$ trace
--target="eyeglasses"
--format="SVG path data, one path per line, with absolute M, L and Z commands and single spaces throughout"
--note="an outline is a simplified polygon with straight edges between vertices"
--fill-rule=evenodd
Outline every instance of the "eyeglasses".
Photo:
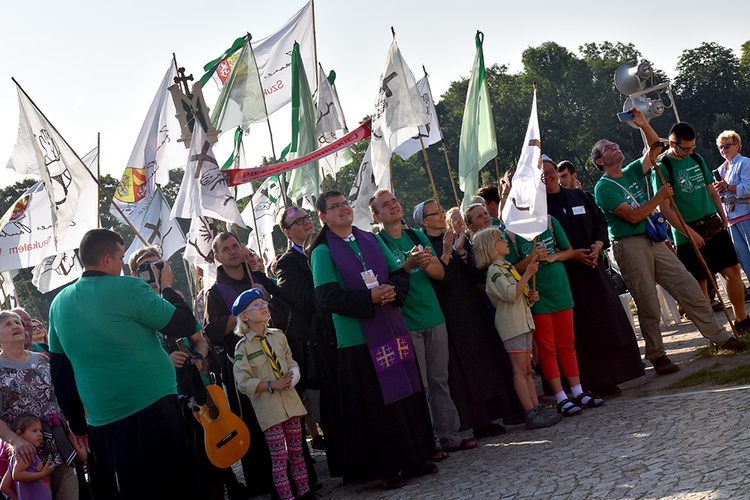
M 34 324 L 36 325 L 32 325 L 32 330 L 43 330 L 43 326 L 39 324 Z
M 694 145 L 689 147 L 685 147 L 673 141 L 675 146 L 687 153 L 692 152 L 695 148 L 696 146 Z
M 346 201 L 338 203 L 336 203 L 332 205 L 325 210 L 326 213 L 333 210 L 337 210 L 342 208 L 345 207 L 350 207 L 351 205 L 350 201 L 346 199 Z
M 287 229 L 289 229 L 294 226 L 296 225 L 301 226 L 307 222 L 311 222 L 312 220 L 311 216 L 309 214 L 295 220 L 295 221 L 290 224 L 287 225 Z
M 735 146 L 737 144 L 733 143 L 725 143 L 727 144 L 722 144 L 717 147 L 721 150 L 723 150 L 727 149 L 731 146 Z
M 435 212 L 427 214 L 423 214 L 423 219 L 434 215 L 441 214 L 445 215 L 445 210 L 440 210 Z
M 255 301 L 246 308 L 246 310 L 253 310 L 260 309 L 268 307 L 269 303 L 267 301 L 260 299 L 262 300 L 257 300 Z
M 597 151 L 597 158 L 603 156 L 604 153 L 615 149 L 620 149 L 619 145 L 615 143 L 610 143 L 602 148 L 602 149 Z

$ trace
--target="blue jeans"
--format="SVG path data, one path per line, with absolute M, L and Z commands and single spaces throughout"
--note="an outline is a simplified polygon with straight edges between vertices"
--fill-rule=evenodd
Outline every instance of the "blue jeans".
M 741 266 L 750 280 L 750 220 L 745 220 L 730 226 L 729 230 L 731 238 Z

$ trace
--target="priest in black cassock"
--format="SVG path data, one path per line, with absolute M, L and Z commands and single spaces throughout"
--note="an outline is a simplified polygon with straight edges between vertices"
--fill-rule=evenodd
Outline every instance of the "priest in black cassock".
M 601 252 L 609 246 L 606 221 L 603 214 L 590 194 L 579 189 L 562 188 L 559 183 L 556 165 L 549 157 L 543 154 L 543 172 L 547 195 L 548 214 L 553 216 L 560 222 L 575 252 L 574 258 L 564 262 L 574 300 L 575 343 L 582 385 L 585 389 L 602 396 L 618 395 L 620 391 L 617 385 L 644 375 L 644 368 L 634 331 L 607 272 Z

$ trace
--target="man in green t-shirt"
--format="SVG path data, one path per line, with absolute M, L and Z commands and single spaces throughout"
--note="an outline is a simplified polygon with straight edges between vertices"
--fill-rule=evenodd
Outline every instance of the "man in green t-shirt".
M 410 290 L 401 309 L 413 342 L 424 387 L 426 392 L 438 448 L 444 452 L 450 450 L 474 448 L 478 444 L 473 440 L 462 440 L 458 433 L 460 426 L 460 419 L 455 405 L 450 395 L 448 380 L 448 335 L 443 314 L 429 278 L 441 280 L 445 273 L 442 263 L 431 251 L 432 247 L 426 235 L 420 231 L 404 230 L 401 225 L 403 211 L 399 202 L 389 190 L 381 189 L 376 192 L 370 201 L 370 208 L 376 221 L 382 224 L 383 228 L 377 235 L 393 256 L 410 274 Z
M 80 243 L 79 256 L 85 270 L 81 278 L 61 291 L 50 306 L 50 344 L 52 379 L 58 400 L 70 424 L 74 439 L 82 446 L 90 445 L 91 453 L 97 458 L 92 470 L 96 478 L 91 491 L 98 498 L 164 498 L 176 495 L 182 498 L 195 498 L 197 489 L 187 444 L 187 435 L 178 397 L 174 365 L 160 344 L 156 331 L 178 339 L 197 325 L 191 308 L 173 288 L 173 273 L 165 261 L 160 272 L 161 296 L 157 296 L 148 284 L 138 278 L 122 276 L 124 243 L 118 233 L 105 229 L 94 229 L 87 232 Z
M 680 122 L 672 126 L 669 135 L 670 149 L 658 165 L 665 181 L 673 185 L 675 202 L 687 226 L 682 225 L 668 199 L 660 203 L 660 209 L 671 225 L 678 258 L 698 281 L 705 295 L 708 296 L 706 271 L 687 236 L 691 236 L 712 274 L 721 273 L 726 279 L 726 290 L 733 309 L 737 331 L 744 333 L 750 329 L 750 320 L 745 311 L 744 285 L 740 271 L 739 261 L 727 228 L 728 222 L 720 196 L 713 185 L 714 179 L 701 156 L 694 152 L 696 141 L 695 131 L 688 123 Z M 662 185 L 659 175 L 652 175 L 652 181 L 656 190 Z
M 594 190 L 595 200 L 605 214 L 615 257 L 627 286 L 637 305 L 640 326 L 646 346 L 646 359 L 652 363 L 656 372 L 663 375 L 673 373 L 679 369 L 666 355 L 660 329 L 660 308 L 656 284 L 660 284 L 679 302 L 704 337 L 725 348 L 735 350 L 744 350 L 747 343 L 734 338 L 715 318 L 710 304 L 702 292 L 699 285 L 673 253 L 664 243 L 651 241 L 646 234 L 646 218 L 665 200 L 674 193 L 670 184 L 665 185 L 649 200 L 646 194 L 643 176 L 650 170 L 651 162 L 648 152 L 641 158 L 623 168 L 624 155 L 618 145 L 603 138 L 595 144 L 591 152 L 591 159 L 603 173 Z M 635 117 L 633 123 L 641 129 L 649 146 L 659 142 L 659 137 L 640 111 L 633 109 Z

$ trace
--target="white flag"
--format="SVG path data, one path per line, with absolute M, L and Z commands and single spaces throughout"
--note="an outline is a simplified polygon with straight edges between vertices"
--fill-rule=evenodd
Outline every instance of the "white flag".
M 315 64 L 312 2 L 310 1 L 283 26 L 270 36 L 251 43 L 253 48 L 266 100 L 267 114 L 271 114 L 290 102 L 292 85 L 291 72 L 291 55 L 295 41 L 300 44 L 300 54 L 308 71 L 307 76 L 309 81 L 314 81 L 315 75 Z
M 77 248 L 84 234 L 89 230 L 98 227 L 97 213 L 98 199 L 98 185 L 94 182 L 87 183 L 78 203 L 78 210 L 63 239 L 55 245 L 53 235 L 53 227 L 49 196 L 43 182 L 39 181 L 19 197 L 0 220 L 0 271 L 12 270 L 32 267 L 41 262 L 44 258 Z M 96 148 L 84 157 L 84 161 L 93 163 L 96 159 Z
M 210 217 L 222 220 L 245 227 L 233 196 L 228 186 L 228 177 L 220 168 L 202 126 L 195 126 L 193 132 L 191 145 L 182 183 L 171 213 L 172 218 L 177 217 L 192 219 L 196 217 Z
M 183 165 L 185 161 L 179 161 L 184 153 L 184 146 L 176 141 L 180 134 L 180 126 L 175 116 L 176 112 L 168 87 L 173 84 L 173 79 L 177 74 L 171 62 L 169 68 L 165 74 L 149 109 L 120 181 L 114 195 L 115 200 L 133 226 L 140 230 L 143 218 L 155 191 L 156 185 L 166 185 L 169 181 L 169 170 Z M 127 224 L 115 207 L 110 207 L 110 213 L 124 224 Z
M 47 190 L 53 230 L 52 237 L 56 244 L 62 242 L 66 232 L 74 218 L 82 192 L 93 180 L 82 161 L 30 100 L 23 90 L 17 85 L 20 118 L 18 138 L 8 166 L 20 173 L 32 173 L 40 176 Z
M 338 95 L 334 87 L 329 81 L 321 65 L 319 64 L 317 100 L 317 110 L 316 133 L 318 140 L 318 148 L 322 147 L 333 142 L 339 138 L 339 134 L 345 135 L 348 131 Z M 338 172 L 345 166 L 352 162 L 353 158 L 351 148 L 346 148 L 340 151 L 319 160 L 319 165 L 323 174 L 328 175 L 335 179 Z
M 38 289 L 40 293 L 47 293 L 69 283 L 81 277 L 83 270 L 80 260 L 75 250 L 70 250 L 59 254 L 45 258 L 41 263 L 34 267 L 32 274 L 32 284 Z
M 208 217 L 197 217 L 192 219 L 191 224 L 186 239 L 187 239 L 183 259 L 198 267 L 214 264 L 214 257 L 211 246 L 214 238 L 219 232 L 213 220 Z
M 242 213 L 243 219 L 251 230 L 249 237 L 248 246 L 255 251 L 263 258 L 264 266 L 268 266 L 275 255 L 275 251 L 272 234 L 280 213 L 284 210 L 281 188 L 279 182 L 278 176 L 271 176 L 266 179 L 254 195 L 251 201 Z
M 19 306 L 14 286 L 13 277 L 18 274 L 18 271 L 8 271 L 0 273 L 0 307 L 7 310 L 14 308 Z
M 382 188 L 392 190 L 390 175 L 390 170 L 387 168 L 379 183 L 375 182 L 371 160 L 371 149 L 368 147 L 349 194 L 348 198 L 352 206 L 354 216 L 353 225 L 359 227 L 360 229 L 370 231 L 372 227 L 373 219 L 369 204 L 370 199 L 378 189 Z
M 517 168 L 512 179 L 512 185 L 502 216 L 508 230 L 528 240 L 532 240 L 548 228 L 547 217 L 547 205 L 546 190 L 541 178 L 542 174 L 541 165 L 541 142 L 537 111 L 536 91 L 534 91 L 531 114 Z
M 185 237 L 176 218 L 170 219 L 171 207 L 158 186 L 149 203 L 140 228 L 139 232 L 149 245 L 155 245 L 161 248 L 162 257 L 165 261 L 186 245 Z M 144 246 L 143 242 L 136 236 L 124 255 L 124 261 L 128 262 L 133 253 Z
M 421 80 L 417 82 L 417 88 L 419 92 L 421 101 L 424 106 L 430 121 L 427 125 L 418 127 L 418 133 L 410 132 L 406 129 L 398 131 L 398 138 L 396 142 L 401 144 L 393 151 L 405 160 L 422 149 L 422 143 L 425 148 L 442 140 L 442 135 L 439 124 L 435 106 L 427 76 L 424 76 Z M 402 136 L 407 136 L 403 140 Z
M 421 101 L 414 76 L 401 55 L 394 36 L 388 55 L 384 69 L 380 77 L 377 97 L 375 101 L 375 107 L 372 118 L 372 164 L 375 180 L 379 182 L 383 174 L 388 168 L 393 150 L 400 145 L 397 132 L 402 129 L 406 130 L 407 137 L 415 134 L 420 126 L 428 124 L 430 120 Z
M 215 128 L 225 132 L 240 126 L 246 129 L 249 124 L 266 121 L 267 117 L 265 104 L 258 69 L 250 42 L 246 41 L 234 66 L 228 80 L 222 89 L 212 113 L 211 120 Z

